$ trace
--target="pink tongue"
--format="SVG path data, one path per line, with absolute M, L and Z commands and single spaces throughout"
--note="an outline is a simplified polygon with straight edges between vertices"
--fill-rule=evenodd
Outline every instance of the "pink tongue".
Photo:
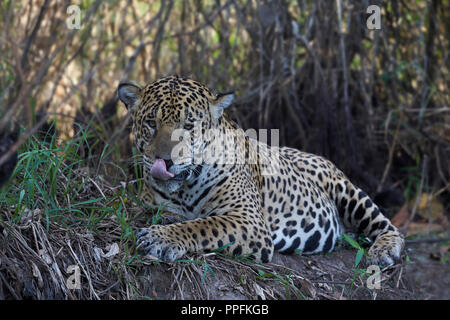
M 163 159 L 156 159 L 150 171 L 150 174 L 155 178 L 162 180 L 167 180 L 174 177 L 174 174 L 168 171 L 167 170 L 165 162 Z

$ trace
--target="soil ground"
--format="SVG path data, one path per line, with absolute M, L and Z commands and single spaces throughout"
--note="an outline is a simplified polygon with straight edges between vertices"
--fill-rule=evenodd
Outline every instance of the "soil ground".
M 272 263 L 266 265 L 269 270 L 248 264 L 233 263 L 234 270 L 215 270 L 215 266 L 223 262 L 230 263 L 229 259 L 218 257 L 206 259 L 207 263 L 212 267 L 214 274 L 210 273 L 203 279 L 203 274 L 192 282 L 192 271 L 187 269 L 172 273 L 170 265 L 164 264 L 150 267 L 143 272 L 147 294 L 164 299 L 197 299 L 201 296 L 210 299 L 345 299 L 450 299 L 450 266 L 448 262 L 443 263 L 432 256 L 439 251 L 439 244 L 425 244 L 421 243 L 408 246 L 409 262 L 396 265 L 383 271 L 380 289 L 376 290 L 367 289 L 367 276 L 358 276 L 353 280 L 355 275 L 354 266 L 356 251 L 342 248 L 330 254 L 324 255 L 311 255 L 307 256 L 275 254 Z M 176 283 L 174 277 L 182 275 L 178 282 L 183 282 L 175 293 L 173 287 L 168 287 L 167 283 Z
M 0 299 L 203 299 L 333 299 L 450 299 L 450 263 L 448 255 L 448 242 L 430 243 L 424 242 L 406 243 L 406 255 L 400 264 L 382 270 L 379 289 L 368 289 L 368 283 L 373 284 L 369 275 L 363 272 L 367 267 L 364 257 L 358 268 L 354 268 L 356 249 L 342 247 L 329 254 L 305 255 L 294 254 L 290 255 L 275 254 L 272 262 L 268 264 L 259 264 L 243 259 L 234 259 L 223 256 L 219 253 L 192 255 L 172 264 L 144 259 L 135 255 L 134 244 L 123 240 L 123 232 L 117 222 L 111 221 L 103 228 L 105 232 L 92 234 L 82 226 L 67 230 L 54 223 L 46 224 L 45 219 L 0 227 Z M 72 264 L 78 266 L 81 282 L 80 288 L 69 288 L 68 281 L 74 273 L 69 269 Z

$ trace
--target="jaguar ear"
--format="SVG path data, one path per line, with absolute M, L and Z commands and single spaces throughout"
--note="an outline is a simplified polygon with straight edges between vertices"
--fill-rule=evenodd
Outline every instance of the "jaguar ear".
M 230 106 L 234 99 L 234 92 L 232 91 L 233 92 L 221 93 L 217 95 L 215 100 L 211 102 L 210 109 L 212 115 L 214 119 L 218 119 L 223 115 L 224 109 L 228 108 Z
M 126 83 L 120 83 L 118 87 L 118 96 L 121 101 L 125 104 L 126 108 L 130 111 L 134 109 L 138 104 L 138 103 L 140 96 L 141 89 L 137 84 L 128 82 Z

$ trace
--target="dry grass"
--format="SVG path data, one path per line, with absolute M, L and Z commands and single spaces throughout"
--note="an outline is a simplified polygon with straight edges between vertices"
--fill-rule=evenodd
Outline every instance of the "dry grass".
M 55 223 L 51 223 L 48 232 L 43 225 L 42 217 L 35 220 L 26 220 L 20 224 L 4 224 L 0 239 L 2 255 L 0 269 L 0 299 L 110 299 L 114 300 L 127 299 L 273 299 L 372 299 L 377 297 L 377 292 L 365 289 L 365 276 L 354 281 L 351 267 L 338 268 L 336 262 L 343 257 L 317 256 L 312 258 L 296 256 L 289 257 L 279 256 L 276 260 L 289 259 L 298 266 L 288 267 L 283 260 L 279 263 L 258 264 L 248 261 L 228 258 L 215 254 L 199 254 L 188 256 L 183 260 L 170 264 L 148 260 L 142 260 L 136 256 L 127 254 L 119 232 L 113 232 L 94 234 L 82 226 L 68 230 Z M 399 289 L 394 286 L 401 278 L 397 271 L 390 289 L 383 290 L 384 295 L 390 292 L 393 297 L 412 296 L 412 292 L 404 289 L 404 283 Z M 80 266 L 81 288 L 73 289 L 68 286 L 68 280 L 74 273 L 68 268 L 72 265 Z M 111 221 L 108 226 L 113 229 L 120 229 L 119 225 Z M 347 252 L 347 258 L 351 261 L 354 253 Z

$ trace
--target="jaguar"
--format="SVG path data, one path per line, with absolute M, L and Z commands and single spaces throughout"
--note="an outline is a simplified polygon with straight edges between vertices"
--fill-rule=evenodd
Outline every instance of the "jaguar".
M 207 252 L 218 250 L 230 256 L 246 256 L 259 262 L 270 262 L 275 250 L 287 254 L 295 251 L 307 254 L 333 251 L 343 231 L 364 235 L 372 242 L 367 254 L 371 262 L 383 265 L 394 264 L 400 257 L 404 244 L 403 236 L 365 192 L 355 185 L 330 161 L 320 156 L 300 151 L 293 148 L 270 145 L 245 132 L 223 112 L 233 103 L 234 92 L 219 93 L 194 80 L 175 75 L 162 78 L 142 87 L 133 81 L 120 83 L 117 90 L 119 99 L 124 103 L 131 117 L 134 141 L 143 165 L 143 190 L 140 198 L 149 206 L 156 208 L 163 204 L 166 210 L 179 218 L 173 223 L 151 225 L 137 231 L 137 247 L 139 252 L 165 261 L 175 261 L 189 252 Z

